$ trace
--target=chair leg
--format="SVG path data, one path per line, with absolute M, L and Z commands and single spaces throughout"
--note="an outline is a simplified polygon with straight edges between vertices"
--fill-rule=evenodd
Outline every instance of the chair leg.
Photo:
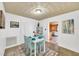
M 32 50 L 30 48 L 30 57 L 32 54 Z
M 27 54 L 29 54 L 29 49 L 27 47 Z
M 41 44 L 40 46 L 40 54 L 41 52 Z

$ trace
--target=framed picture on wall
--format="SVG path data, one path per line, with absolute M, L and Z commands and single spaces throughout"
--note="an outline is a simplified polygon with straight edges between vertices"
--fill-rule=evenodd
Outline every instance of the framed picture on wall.
M 73 34 L 74 32 L 74 19 L 70 19 L 70 20 L 63 21 L 62 24 L 62 32 L 64 33 Z
M 4 14 L 2 10 L 0 10 L 0 29 L 6 28 L 5 27 L 5 19 Z
M 19 22 L 14 21 L 10 21 L 10 28 L 19 28 Z

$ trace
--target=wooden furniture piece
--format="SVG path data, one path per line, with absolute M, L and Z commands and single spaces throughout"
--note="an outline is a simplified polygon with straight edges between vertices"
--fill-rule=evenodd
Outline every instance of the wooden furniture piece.
M 57 30 L 58 24 L 53 22 L 52 21 L 49 25 L 49 41 L 53 40 L 52 39 L 52 37 L 56 37 L 57 35 L 54 34 L 58 31 Z
M 58 24 L 50 24 L 49 27 L 51 33 L 51 31 L 56 32 L 57 30 L 57 28 Z

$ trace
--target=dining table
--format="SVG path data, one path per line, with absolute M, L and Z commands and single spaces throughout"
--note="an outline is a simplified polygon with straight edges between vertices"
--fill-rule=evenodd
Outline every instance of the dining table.
M 43 52 L 45 52 L 45 40 L 44 38 L 38 39 L 40 38 L 37 39 L 32 41 L 32 44 L 33 42 L 35 47 L 34 48 L 34 55 L 35 57 L 37 52 L 36 51 L 37 46 L 36 45 L 37 43 L 42 42 L 44 43 L 43 46 Z

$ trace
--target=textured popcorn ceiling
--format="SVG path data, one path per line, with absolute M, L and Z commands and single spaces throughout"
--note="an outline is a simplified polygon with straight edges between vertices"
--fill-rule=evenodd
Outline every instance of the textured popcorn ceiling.
M 79 10 L 79 3 L 77 2 L 39 2 L 41 3 L 37 2 L 4 2 L 4 5 L 6 12 L 12 13 L 22 16 L 32 18 L 38 20 L 40 20 L 51 17 L 62 14 L 69 12 L 76 11 L 74 10 Z M 44 11 L 40 14 L 35 14 L 33 10 L 37 8 L 42 8 L 43 10 Z

